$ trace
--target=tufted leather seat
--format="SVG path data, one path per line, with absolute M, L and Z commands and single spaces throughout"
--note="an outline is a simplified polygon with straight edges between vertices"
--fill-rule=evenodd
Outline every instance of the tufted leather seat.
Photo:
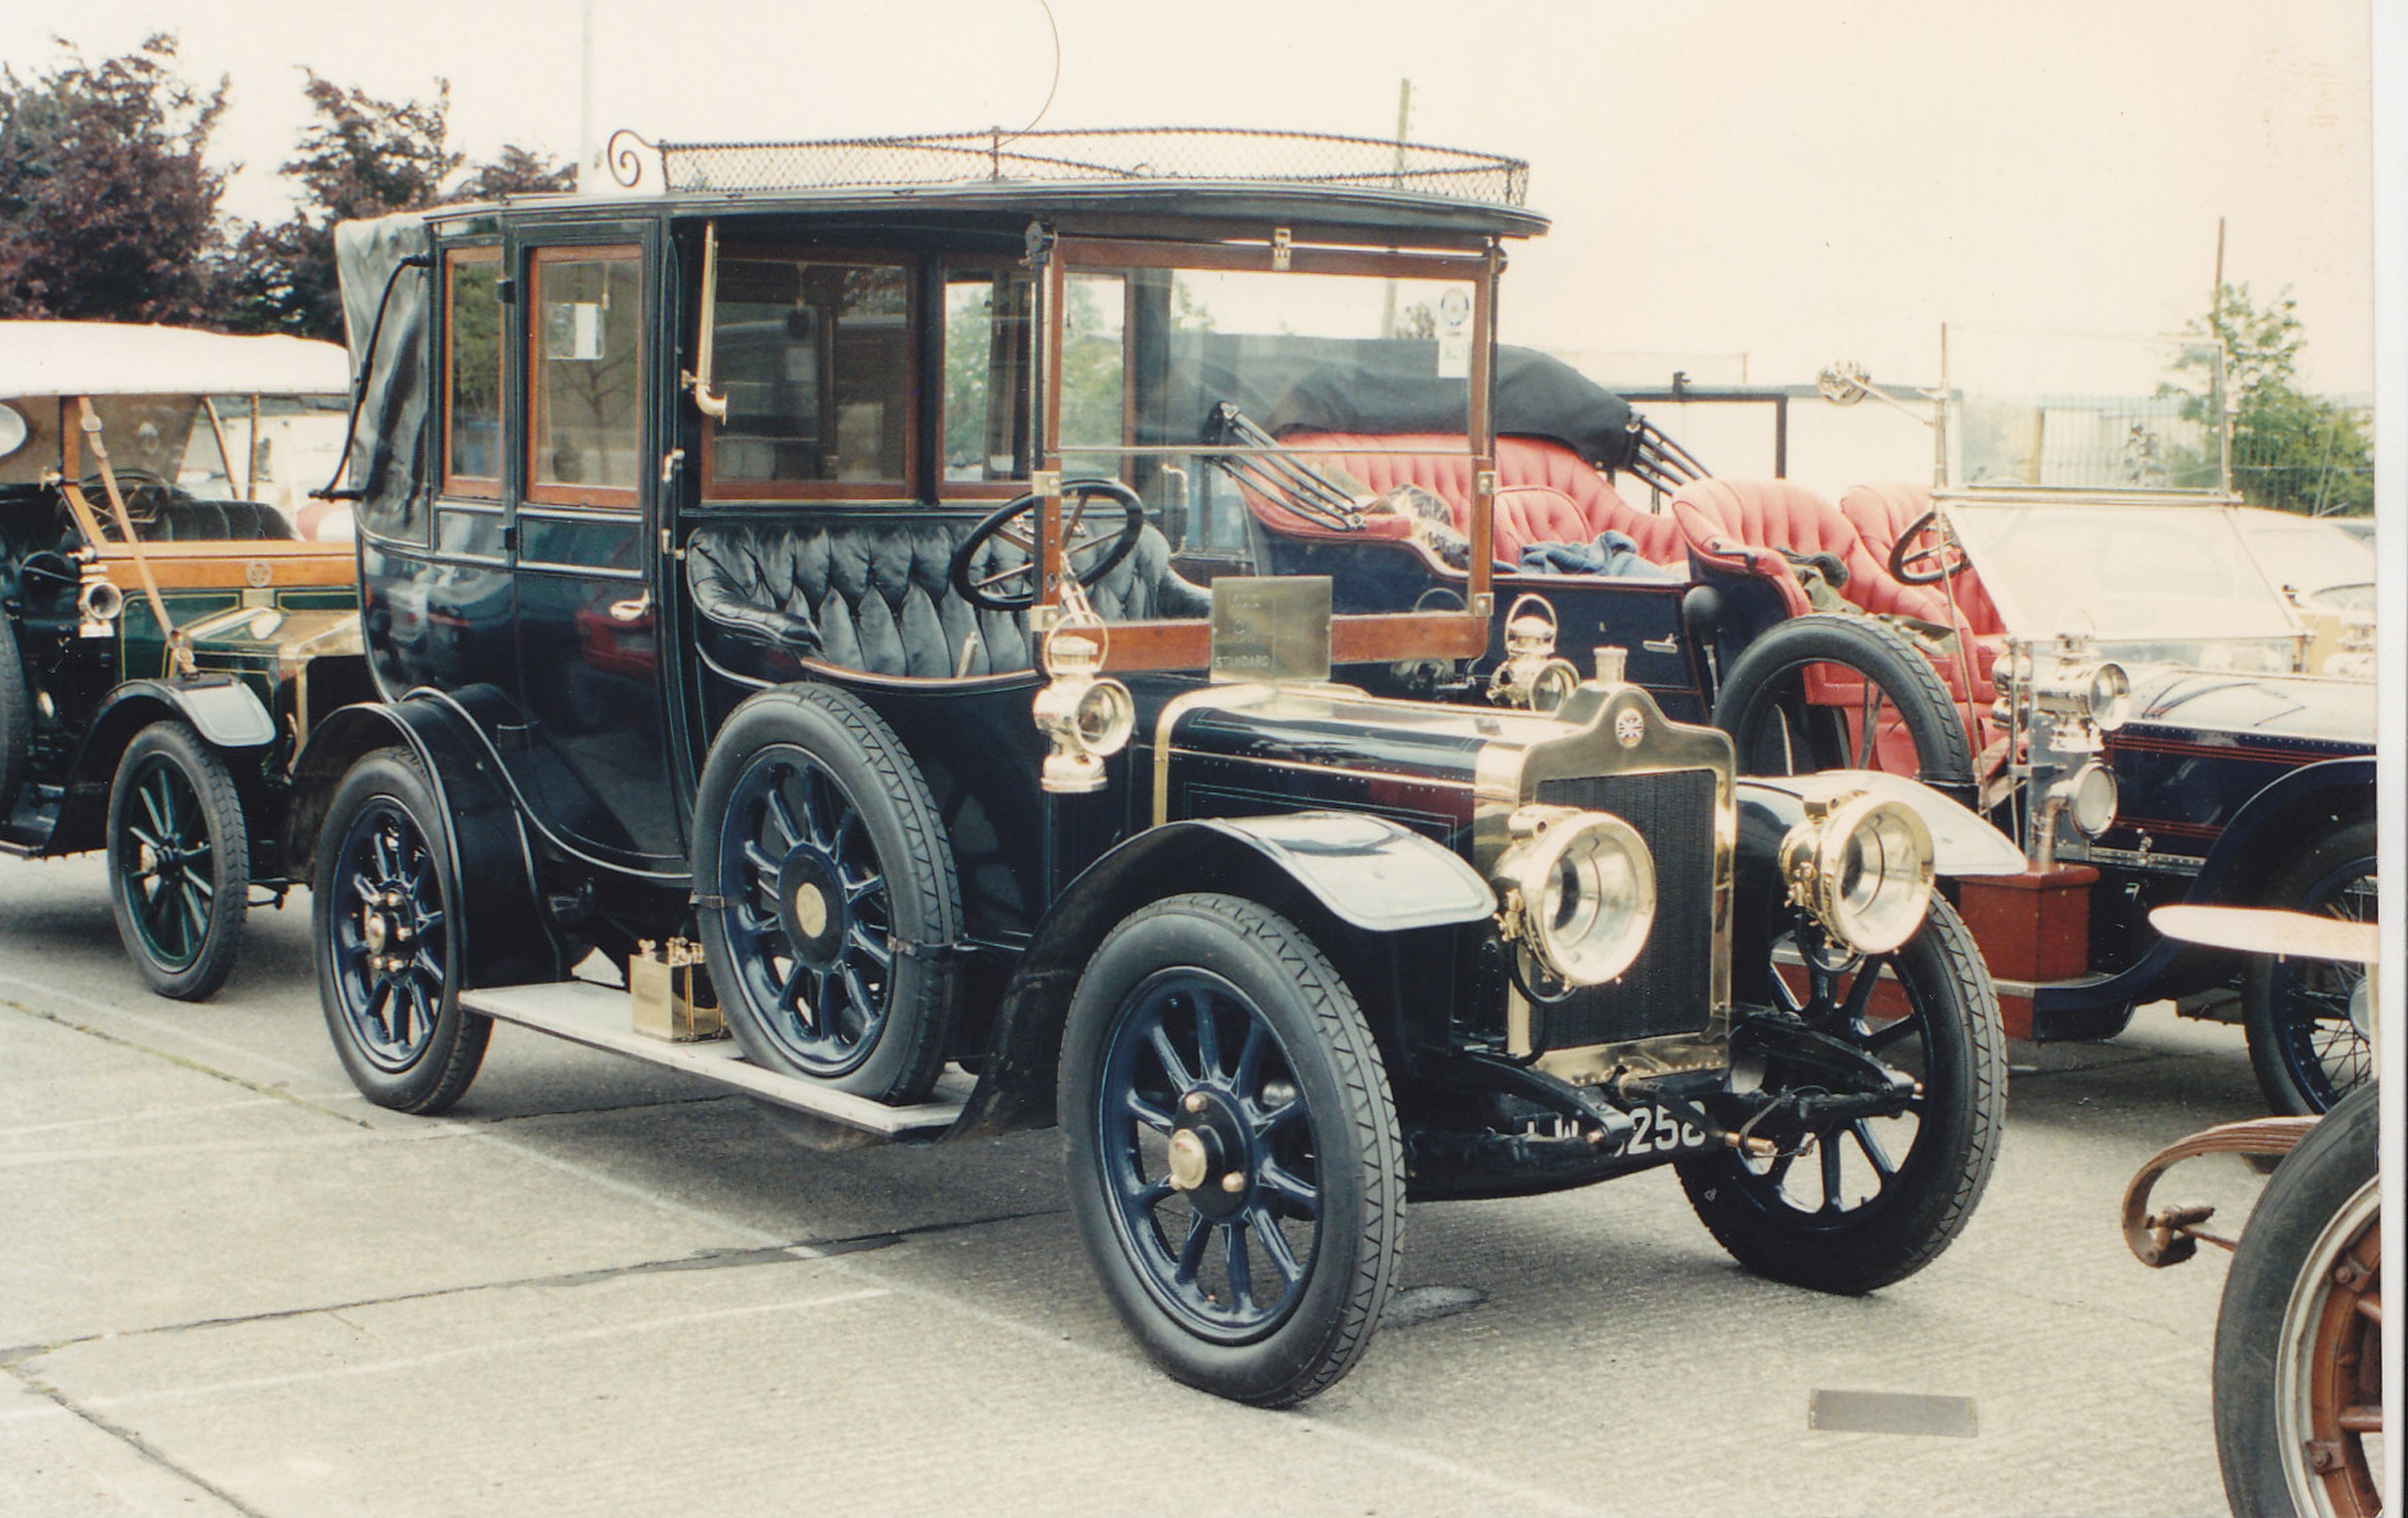
M 1773 584 L 1793 614 L 1805 614 L 1812 607 L 1784 553 L 1801 556 L 1829 553 L 1847 569 L 1846 584 L 1837 588 L 1849 601 L 1873 614 L 1899 614 L 1944 624 L 1949 621 L 1944 599 L 1929 588 L 1906 585 L 1893 578 L 1867 546 L 1856 525 L 1826 498 L 1789 480 L 1739 480 L 1712 478 L 1685 483 L 1672 495 L 1672 516 L 1685 537 L 1690 551 L 1710 567 L 1758 577 Z
M 1906 483 L 1853 486 L 1840 497 L 1839 508 L 1858 529 L 1868 551 L 1885 564 L 1899 535 L 1932 506 L 1928 488 Z M 1966 640 L 1975 654 L 1975 698 L 1985 704 L 1996 698 L 1990 670 L 2005 646 L 2005 623 L 1975 570 L 1969 566 L 1948 584 L 1928 587 L 1944 604 L 1953 592 L 1957 623 L 1971 636 Z M 1942 674 L 1953 692 L 1962 696 L 1962 677 L 1955 668 L 1942 665 Z
M 1538 542 L 1588 543 L 1608 530 L 1630 536 L 1644 559 L 1676 568 L 1684 559 L 1684 539 L 1671 519 L 1641 511 L 1625 501 L 1597 470 L 1562 444 L 1537 437 L 1501 437 L 1497 440 L 1498 486 L 1491 520 L 1495 557 L 1508 565 L 1518 564 L 1523 548 Z M 1307 453 L 1326 450 L 1323 459 L 1379 494 L 1408 482 L 1429 491 L 1447 502 L 1458 531 L 1469 531 L 1471 464 L 1464 437 L 1440 435 L 1373 435 L 1290 432 L 1280 439 L 1283 446 Z M 1274 530 L 1308 537 L 1404 537 L 1405 526 L 1374 518 L 1361 534 L 1338 534 L 1313 525 L 1249 492 L 1249 505 Z M 1415 451 L 1411 452 L 1338 452 L 1346 448 Z
M 968 526 L 947 523 L 797 523 L 771 520 L 719 522 L 699 527 L 689 540 L 687 565 L 696 609 L 708 622 L 755 643 L 773 643 L 792 654 L 872 674 L 938 679 L 1010 673 L 1034 666 L 1026 615 L 977 609 L 953 594 L 947 573 L 954 549 L 968 535 Z M 1091 602 L 1107 622 L 1208 615 L 1211 594 L 1175 574 L 1164 535 L 1149 524 L 1126 560 L 1087 589 Z M 972 570 L 981 580 L 1025 562 L 1025 552 L 999 538 L 989 538 Z

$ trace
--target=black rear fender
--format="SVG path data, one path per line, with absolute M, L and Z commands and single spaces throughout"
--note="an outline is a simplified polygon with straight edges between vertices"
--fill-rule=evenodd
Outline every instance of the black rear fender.
M 396 705 L 363 704 L 342 708 L 321 721 L 294 766 L 286 852 L 290 880 L 309 881 L 326 809 L 344 776 L 360 758 L 381 748 L 406 747 L 425 769 L 448 820 L 445 841 L 465 902 L 463 965 L 468 987 L 557 980 L 567 974 L 568 959 L 541 906 L 536 862 L 526 828 L 490 751 L 463 717 L 442 703 L 405 701 Z

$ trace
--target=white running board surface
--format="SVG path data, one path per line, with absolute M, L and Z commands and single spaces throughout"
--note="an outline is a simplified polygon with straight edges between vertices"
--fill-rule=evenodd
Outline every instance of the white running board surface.
M 684 1043 L 667 1042 L 634 1033 L 627 992 L 585 981 L 570 981 L 470 990 L 461 995 L 462 1007 L 498 1021 L 518 1024 L 585 1046 L 699 1076 L 806 1115 L 890 1138 L 930 1137 L 951 1127 L 964 1111 L 973 1081 L 962 1071 L 950 1067 L 939 1079 L 933 1099 L 910 1106 L 891 1106 L 765 1068 L 747 1060 L 733 1038 Z

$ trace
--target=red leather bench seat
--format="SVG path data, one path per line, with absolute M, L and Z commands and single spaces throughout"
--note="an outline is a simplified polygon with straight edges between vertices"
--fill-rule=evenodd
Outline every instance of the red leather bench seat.
M 1632 537 L 1641 557 L 1678 571 L 1685 561 L 1685 541 L 1674 521 L 1632 508 L 1599 473 L 1567 446 L 1539 437 L 1505 437 L 1498 438 L 1498 490 L 1491 523 L 1496 558 L 1516 565 L 1525 547 L 1536 543 L 1589 543 L 1609 530 Z M 1351 477 L 1377 494 L 1406 483 L 1420 486 L 1446 502 L 1458 531 L 1469 529 L 1471 467 L 1466 439 L 1460 436 L 1289 433 L 1282 443 Z M 1360 536 L 1319 528 L 1249 490 L 1247 499 L 1260 520 L 1274 530 L 1306 537 L 1406 537 L 1409 529 L 1401 519 L 1370 518 Z

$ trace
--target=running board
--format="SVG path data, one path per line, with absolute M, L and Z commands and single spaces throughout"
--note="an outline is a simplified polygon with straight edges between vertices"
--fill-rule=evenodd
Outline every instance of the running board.
M 675 1044 L 634 1033 L 628 993 L 584 981 L 467 990 L 459 998 L 464 1009 L 588 1047 L 698 1076 L 797 1112 L 890 1138 L 931 1138 L 953 1126 L 964 1111 L 973 1081 L 965 1072 L 950 1067 L 939 1079 L 933 1099 L 910 1106 L 891 1106 L 765 1068 L 747 1060 L 733 1038 Z

